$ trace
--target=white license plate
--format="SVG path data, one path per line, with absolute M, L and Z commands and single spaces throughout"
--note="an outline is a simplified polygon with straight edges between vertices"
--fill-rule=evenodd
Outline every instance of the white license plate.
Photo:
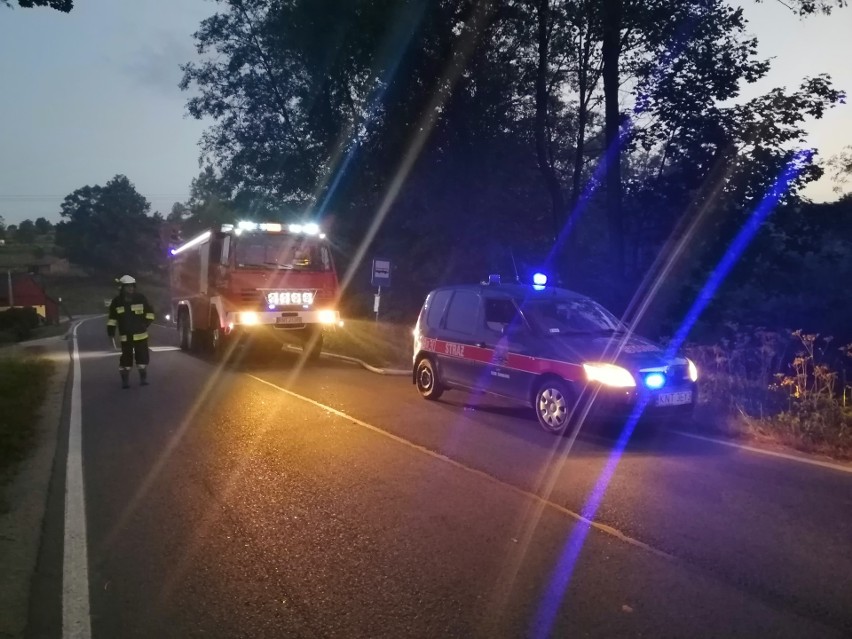
M 303 322 L 301 318 L 297 316 L 293 317 L 291 316 L 285 317 L 276 317 L 276 324 L 302 324 Z
M 673 406 L 693 403 L 693 399 L 692 395 L 692 391 L 681 391 L 683 392 L 664 393 L 657 396 L 656 401 L 656 406 Z

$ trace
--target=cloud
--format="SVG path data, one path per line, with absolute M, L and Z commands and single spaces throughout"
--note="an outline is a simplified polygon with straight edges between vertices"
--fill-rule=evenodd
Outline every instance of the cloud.
M 197 57 L 191 40 L 187 38 L 180 38 L 171 33 L 161 33 L 155 41 L 149 42 L 132 54 L 131 61 L 124 65 L 124 70 L 133 78 L 141 84 L 163 95 L 173 98 L 184 99 L 178 86 L 182 76 L 179 66 Z

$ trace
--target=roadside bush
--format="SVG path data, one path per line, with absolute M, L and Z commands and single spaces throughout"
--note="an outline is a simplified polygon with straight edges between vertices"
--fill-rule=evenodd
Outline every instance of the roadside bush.
M 852 455 L 852 387 L 846 381 L 844 358 L 852 357 L 852 345 L 834 349 L 832 338 L 795 331 L 786 334 L 762 329 L 745 330 L 730 324 L 730 335 L 713 345 L 693 345 L 687 348 L 687 353 L 701 369 L 700 401 L 714 411 L 730 418 L 740 418 L 748 434 L 773 439 L 804 450 L 819 451 L 842 457 Z
M 33 330 L 39 326 L 40 318 L 35 309 L 31 307 L 25 308 L 11 308 L 0 313 L 0 333 L 13 335 L 15 341 L 21 341 L 29 338 Z

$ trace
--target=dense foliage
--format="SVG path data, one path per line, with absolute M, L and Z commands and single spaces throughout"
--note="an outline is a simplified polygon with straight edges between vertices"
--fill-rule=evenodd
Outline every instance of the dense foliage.
M 318 216 L 330 226 L 347 266 L 352 298 L 365 289 L 365 258 L 379 251 L 396 262 L 394 306 L 403 317 L 412 312 L 425 290 L 447 280 L 477 280 L 490 271 L 513 272 L 513 256 L 521 271 L 545 264 L 571 287 L 591 292 L 621 312 L 637 290 L 654 297 L 655 317 L 672 315 L 695 290 L 780 175 L 792 168 L 777 204 L 788 209 L 788 224 L 813 226 L 812 209 L 797 204 L 800 188 L 822 174 L 814 153 L 801 152 L 806 118 L 817 118 L 844 98 L 825 75 L 806 79 L 793 91 L 778 89 L 748 101 L 737 100 L 741 86 L 764 77 L 770 65 L 759 57 L 741 10 L 720 0 L 527 1 L 221 0 L 218 13 L 203 22 L 195 37 L 203 61 L 185 65 L 183 87 L 196 92 L 188 103 L 190 114 L 215 120 L 202 141 L 207 167 L 194 185 L 193 201 L 181 215 L 190 225 L 234 215 Z M 614 145 L 610 94 L 604 75 L 615 73 L 619 91 Z

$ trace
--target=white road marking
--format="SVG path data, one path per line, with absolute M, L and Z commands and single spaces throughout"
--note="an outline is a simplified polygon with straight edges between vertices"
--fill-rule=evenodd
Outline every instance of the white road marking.
M 81 356 L 84 359 L 88 359 L 113 356 L 120 356 L 121 352 L 119 348 L 115 350 L 95 351 L 89 351 Z M 180 350 L 179 347 L 171 346 L 152 346 L 148 348 L 152 352 L 167 352 Z
M 71 399 L 68 452 L 66 466 L 65 517 L 62 592 L 62 639 L 90 639 L 91 632 L 85 503 L 82 443 L 81 369 L 77 338 L 77 329 L 86 319 L 74 325 L 72 332 L 73 346 L 73 381 Z
M 747 445 L 721 439 L 704 436 L 673 429 L 668 429 L 668 431 L 681 436 L 739 449 L 755 453 L 797 462 L 836 470 L 848 473 L 852 473 L 852 465 L 845 465 L 771 450 Z
M 635 539 L 610 526 L 588 519 L 577 513 L 559 504 L 531 492 L 522 489 L 485 472 L 471 467 L 365 422 L 348 414 L 284 388 L 254 375 L 249 374 L 248 377 L 304 402 L 311 404 L 328 412 L 390 439 L 409 448 L 493 483 L 570 517 L 599 531 L 614 537 L 630 545 L 637 547 L 666 559 L 675 560 L 674 556 Z

